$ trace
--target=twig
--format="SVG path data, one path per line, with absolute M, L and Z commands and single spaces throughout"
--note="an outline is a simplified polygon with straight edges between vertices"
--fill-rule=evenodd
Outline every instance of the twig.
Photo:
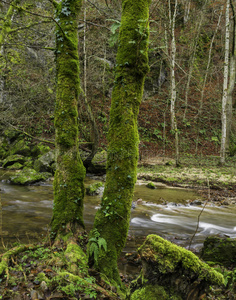
M 210 190 L 209 179 L 207 178 L 208 193 L 208 197 L 201 211 L 198 216 L 197 224 L 196 229 L 191 239 L 189 244 L 188 249 L 190 249 L 192 242 L 199 228 L 200 219 L 201 215 L 203 212 L 206 206 L 210 199 Z

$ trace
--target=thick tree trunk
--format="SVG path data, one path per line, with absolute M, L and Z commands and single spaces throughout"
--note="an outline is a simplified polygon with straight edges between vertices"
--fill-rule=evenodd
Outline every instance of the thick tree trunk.
M 78 22 L 78 16 L 81 6 L 81 0 L 63 0 L 57 7 L 56 11 L 58 27 L 56 33 L 56 39 L 57 51 L 56 55 L 57 77 L 57 88 L 55 112 L 56 156 L 56 160 L 57 166 L 54 181 L 54 201 L 53 216 L 51 224 L 51 233 L 54 238 L 57 233 L 70 231 L 74 231 L 81 226 L 84 227 L 83 216 L 84 178 L 86 172 L 79 154 L 78 145 L 78 113 L 77 109 L 79 90 L 80 92 L 79 71 L 78 44 L 77 32 Z
M 94 227 L 101 237 L 105 239 L 107 244 L 107 251 L 100 251 L 97 261 L 95 265 L 100 272 L 104 274 L 111 280 L 120 283 L 119 273 L 117 267 L 117 260 L 125 244 L 129 226 L 130 214 L 137 169 L 139 139 L 137 125 L 137 117 L 142 97 L 145 76 L 149 69 L 148 64 L 148 35 L 149 1 L 143 0 L 122 0 L 122 16 L 119 37 L 119 47 L 117 55 L 117 63 L 115 83 L 112 95 L 112 102 L 110 114 L 110 124 L 108 136 L 109 145 L 108 148 L 107 171 L 106 183 L 101 205 L 95 217 Z

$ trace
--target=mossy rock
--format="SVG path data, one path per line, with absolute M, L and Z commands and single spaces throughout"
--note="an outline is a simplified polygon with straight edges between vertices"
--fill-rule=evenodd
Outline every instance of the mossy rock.
M 54 170 L 52 165 L 55 163 L 55 151 L 52 150 L 41 156 L 36 160 L 35 159 L 34 165 L 34 169 L 38 172 L 47 172 L 54 173 Z
M 221 286 L 224 285 L 224 280 L 223 276 L 208 265 L 200 260 L 195 254 L 164 239 L 156 235 L 149 235 L 142 246 L 138 250 L 141 257 L 142 265 L 143 266 L 141 276 L 142 280 L 131 287 L 133 292 L 138 289 L 145 288 L 150 283 L 154 286 L 162 286 L 166 292 L 172 290 L 174 295 L 180 296 L 183 299 L 188 299 L 195 300 L 200 299 L 200 297 L 208 292 L 210 286 L 215 285 Z
M 103 189 L 104 185 L 102 182 L 97 182 L 92 184 L 91 184 L 87 187 L 86 188 L 86 194 L 89 195 L 98 195 L 103 193 L 104 187 Z
M 2 163 L 2 167 L 4 168 L 8 168 L 7 167 L 12 165 L 16 163 L 24 164 L 26 160 L 26 158 L 24 156 L 17 154 L 13 155 L 11 155 L 4 159 Z
M 92 158 L 91 164 L 88 169 L 89 171 L 89 172 L 97 174 L 104 174 L 106 171 L 106 169 L 107 153 L 104 149 L 103 151 L 96 153 L 93 159 Z
M 49 173 L 43 172 L 45 173 L 39 173 L 37 172 L 33 169 L 24 169 L 15 175 L 10 177 L 10 182 L 14 184 L 25 185 L 27 185 L 41 181 L 43 181 L 51 177 L 51 174 Z
M 6 137 L 0 137 L 0 158 L 4 159 L 5 158 L 7 157 L 7 153 L 9 148 L 9 145 L 5 138 Z
M 12 143 L 14 141 L 19 137 L 20 133 L 19 131 L 14 129 L 9 129 L 9 128 L 5 130 L 3 134 L 9 141 L 10 142 Z
M 23 168 L 24 166 L 21 164 L 17 162 L 18 163 L 14 163 L 14 164 L 7 167 L 7 169 L 12 170 L 18 170 Z
M 215 264 L 220 264 L 226 267 L 231 267 L 235 268 L 236 266 L 236 239 L 226 238 L 221 238 L 214 236 L 212 236 L 205 239 L 201 254 L 202 259 L 208 262 L 211 262 Z
M 131 296 L 130 300 L 155 300 L 159 299 L 164 300 L 182 300 L 182 298 L 180 296 L 174 295 L 169 291 L 167 292 L 162 286 L 156 285 L 155 286 L 151 285 L 148 285 L 144 287 L 135 291 Z
M 10 155 L 19 154 L 27 157 L 31 156 L 31 150 L 28 144 L 27 143 L 24 139 L 22 139 L 15 142 L 15 143 L 10 146 L 9 153 Z
M 50 150 L 51 152 L 51 148 L 47 145 L 40 143 L 38 144 L 33 147 L 31 153 L 32 151 L 32 156 L 37 157 L 41 156 L 49 152 Z
M 149 182 L 146 186 L 147 188 L 154 189 L 156 188 L 155 184 L 153 182 Z

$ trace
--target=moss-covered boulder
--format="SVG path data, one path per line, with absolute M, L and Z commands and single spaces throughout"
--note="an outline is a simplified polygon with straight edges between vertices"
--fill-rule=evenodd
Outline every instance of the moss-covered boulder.
M 202 259 L 210 263 L 210 262 L 214 264 L 220 264 L 226 267 L 236 267 L 236 239 L 226 238 L 220 238 L 215 236 L 212 236 L 205 239 L 201 254 Z
M 12 170 L 18 170 L 23 168 L 24 166 L 20 163 L 17 162 L 15 163 L 14 164 L 7 167 L 7 169 Z
M 20 133 L 21 132 L 12 128 L 8 128 L 4 130 L 3 134 L 7 139 L 10 143 L 12 143 L 19 137 Z
M 202 295 L 207 294 L 208 290 L 211 285 L 217 285 L 219 286 L 224 284 L 224 280 L 223 276 L 201 260 L 191 252 L 168 241 L 156 235 L 149 235 L 138 251 L 141 257 L 142 265 L 142 273 L 138 280 L 133 283 L 131 287 L 132 294 L 131 299 L 142 299 L 143 294 L 142 289 L 155 292 L 157 290 L 162 291 L 163 295 L 161 299 L 189 299 L 194 300 L 201 299 Z M 147 299 L 160 299 L 158 298 L 154 298 L 154 294 Z M 165 292 L 161 289 L 160 287 L 164 288 Z M 148 287 L 152 285 L 152 289 Z
M 19 140 L 18 140 L 10 146 L 9 152 L 7 152 L 11 155 L 18 154 L 28 157 L 31 156 L 31 150 L 27 142 L 23 139 Z
M 154 285 L 156 286 L 150 285 L 146 285 L 146 286 L 140 289 L 138 289 L 131 295 L 130 300 L 158 300 L 156 299 L 165 300 L 182 300 L 181 296 L 175 295 L 169 291 L 167 293 L 166 291 L 162 286 Z
M 106 169 L 107 153 L 104 149 L 103 151 L 96 153 L 93 159 L 92 160 L 90 165 L 88 169 L 89 172 L 97 174 L 104 174 L 106 173 Z
M 146 186 L 147 188 L 154 189 L 156 188 L 155 184 L 153 182 L 149 182 Z
M 103 193 L 104 189 L 104 184 L 101 182 L 97 182 L 92 184 L 91 184 L 87 187 L 86 188 L 86 194 L 89 195 L 99 195 Z
M 26 160 L 26 158 L 24 156 L 17 154 L 13 155 L 11 155 L 4 159 L 2 163 L 2 167 L 5 168 L 6 168 L 16 163 L 24 164 Z
M 15 175 L 10 177 L 10 182 L 14 184 L 25 185 L 27 185 L 41 181 L 43 181 L 51 177 L 51 173 L 45 173 L 47 172 L 41 173 L 36 172 L 34 169 L 24 169 Z
M 38 158 L 34 163 L 34 169 L 38 172 L 47 172 L 54 173 L 53 167 L 53 163 L 55 163 L 55 151 L 51 150 Z
M 0 158 L 3 159 L 7 156 L 8 147 L 8 143 L 5 137 L 1 136 L 0 139 Z
M 33 157 L 38 157 L 43 155 L 49 152 L 50 150 L 51 152 L 51 148 L 49 146 L 42 143 L 39 143 L 33 147 L 31 151 Z

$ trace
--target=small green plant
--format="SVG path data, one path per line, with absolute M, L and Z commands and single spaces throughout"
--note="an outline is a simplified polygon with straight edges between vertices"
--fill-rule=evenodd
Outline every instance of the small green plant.
M 106 253 L 107 249 L 107 243 L 105 239 L 100 237 L 100 233 L 96 230 L 98 229 L 95 229 L 91 231 L 91 236 L 92 236 L 89 240 L 89 256 L 92 257 L 93 255 L 95 263 L 96 264 L 98 260 L 98 258 L 99 253 L 102 249 L 103 248 Z

